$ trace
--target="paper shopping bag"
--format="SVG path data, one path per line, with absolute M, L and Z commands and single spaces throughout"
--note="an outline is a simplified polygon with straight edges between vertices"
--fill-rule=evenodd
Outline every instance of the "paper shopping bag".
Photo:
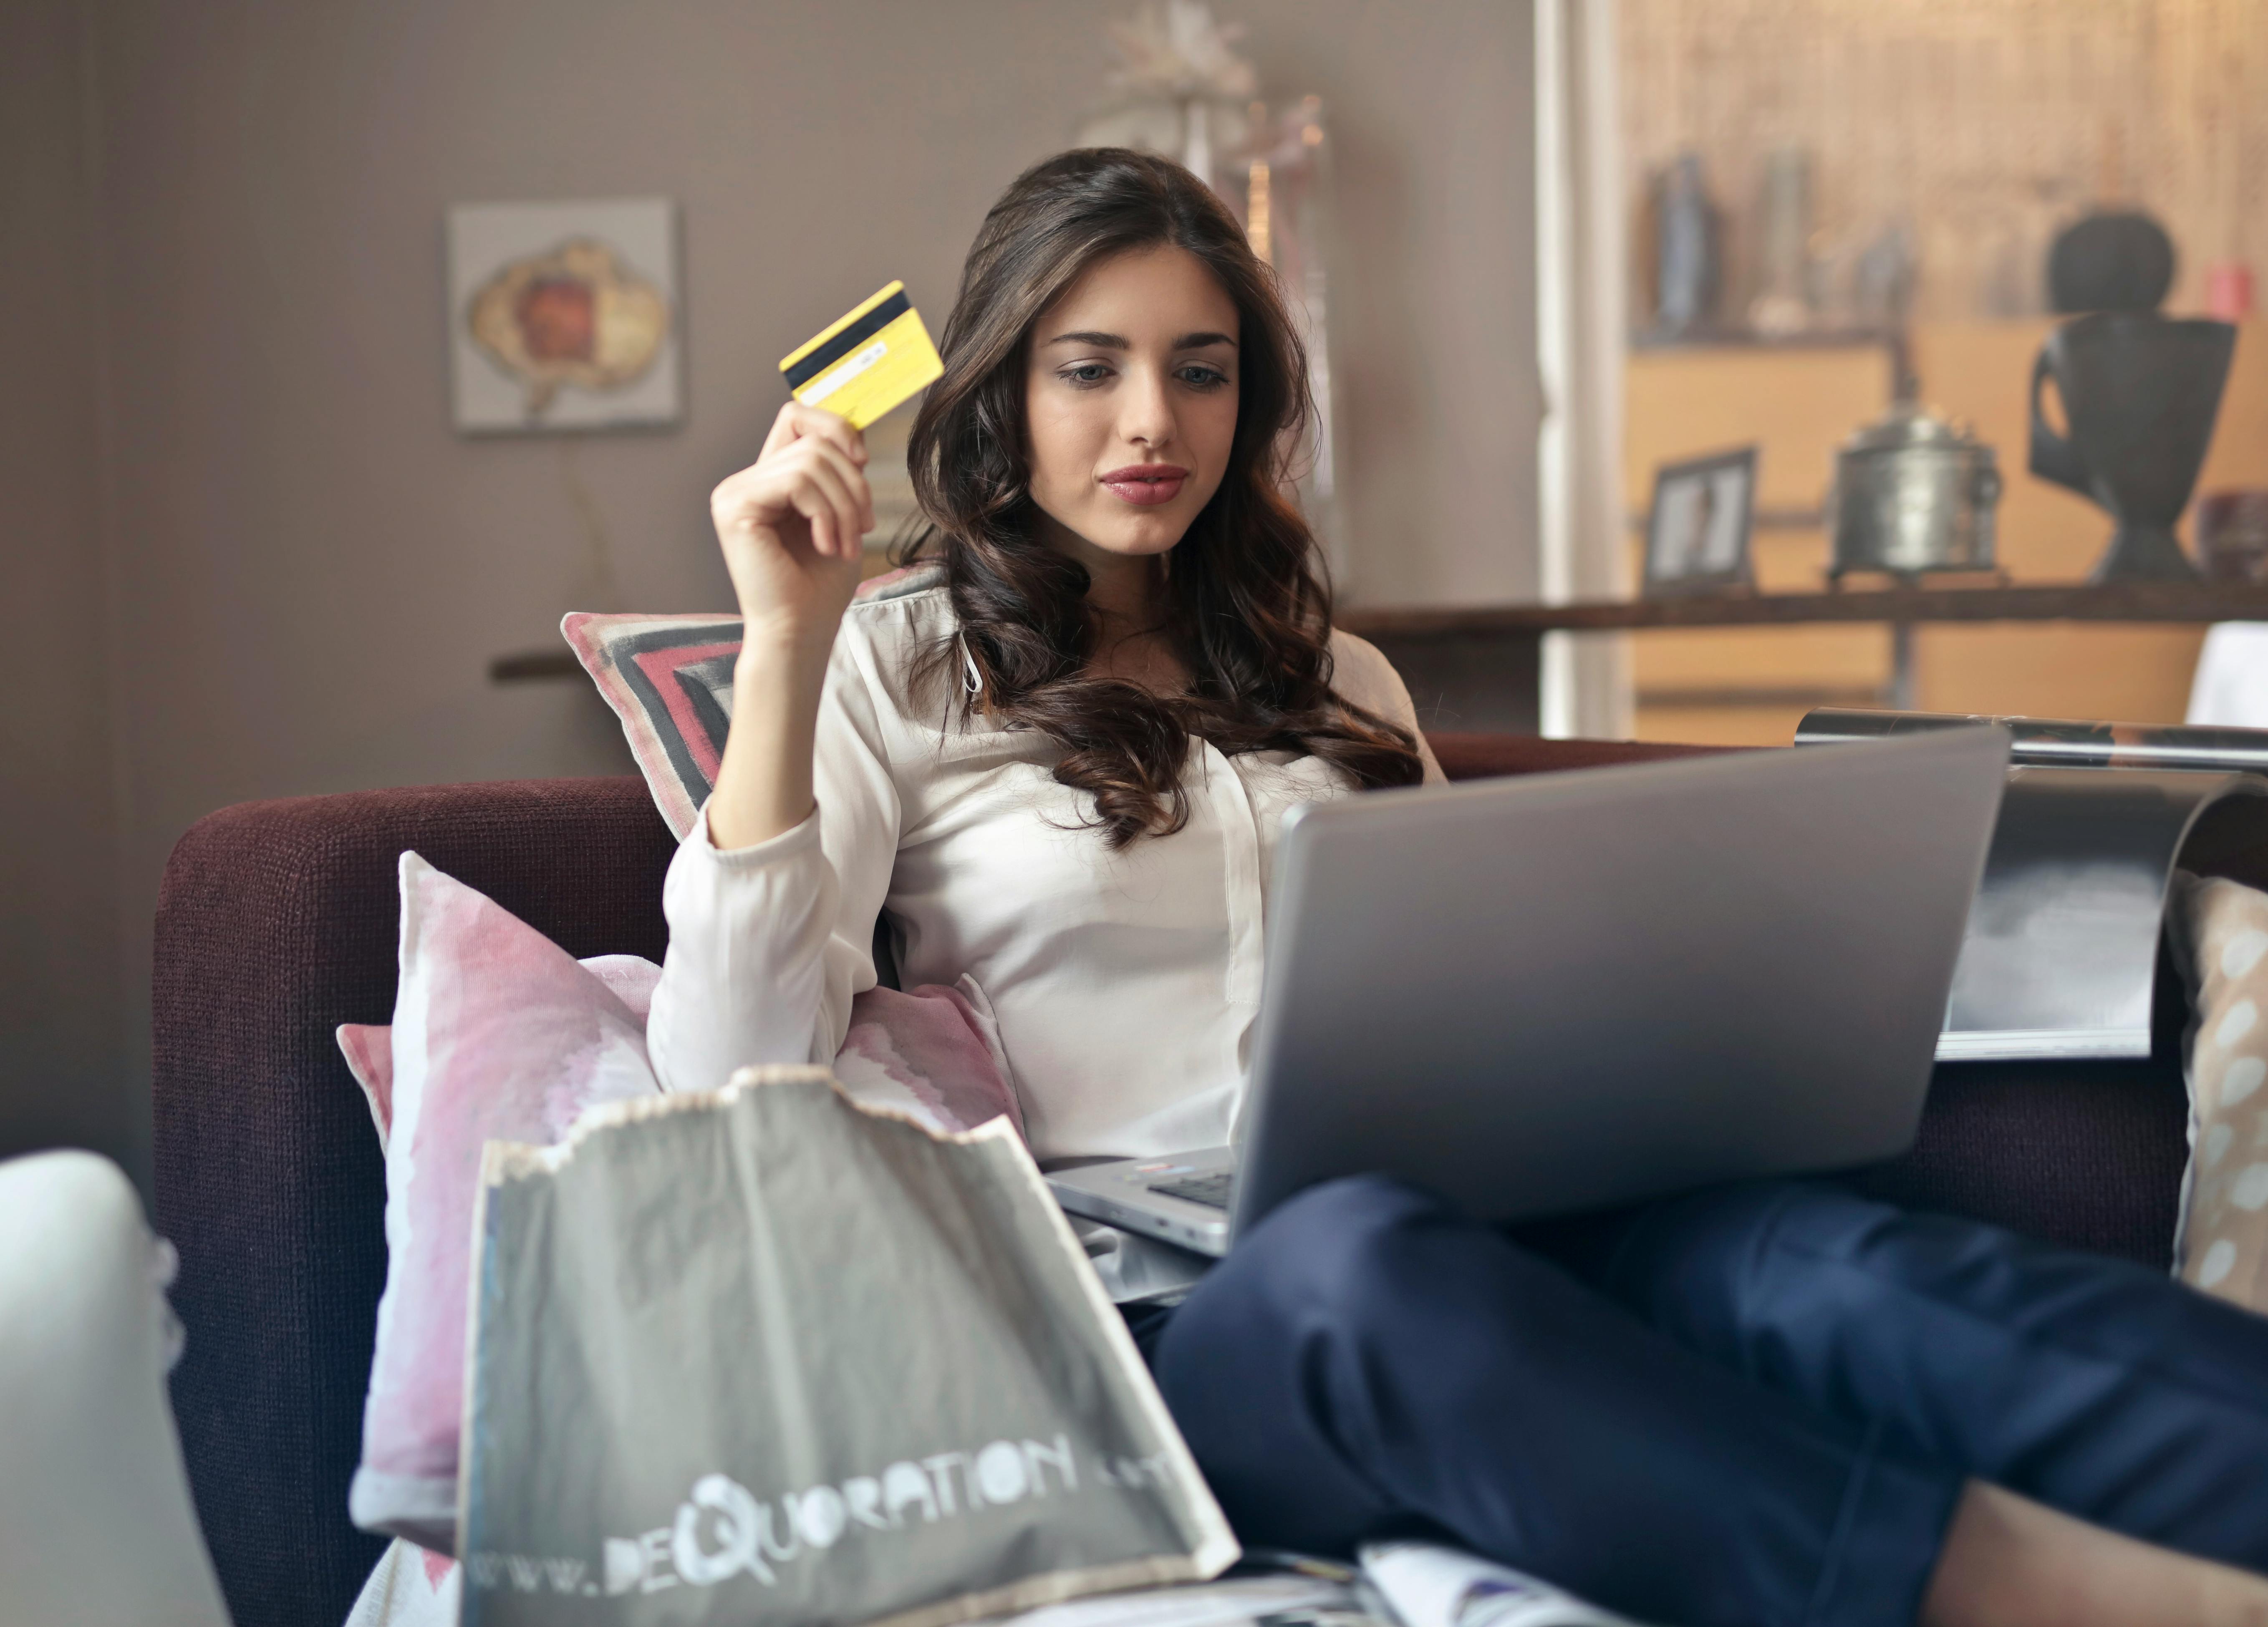
M 1236 1557 L 1236 1545 L 1131 1344 L 1022 1144 L 1004 1120 L 954 1136 L 852 1104 L 819 1068 L 746 1069 L 721 1093 L 627 1101 L 594 1110 L 559 1147 L 489 1146 L 477 1219 L 459 1546 L 466 1624 L 770 1623 L 928 1627 L 1116 1587 L 1215 1575 Z

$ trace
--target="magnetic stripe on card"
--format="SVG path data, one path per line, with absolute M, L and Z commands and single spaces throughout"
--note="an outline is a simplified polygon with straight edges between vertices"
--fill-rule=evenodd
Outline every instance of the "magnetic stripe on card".
M 792 391 L 821 373 L 839 359 L 863 348 L 865 343 L 912 308 L 901 283 L 893 283 L 872 300 L 783 361 L 780 367 Z
M 864 428 L 941 376 L 941 364 L 917 312 L 909 309 L 862 349 L 795 394 L 805 402 L 840 415 L 855 428 Z M 880 352 L 868 360 L 869 350 Z

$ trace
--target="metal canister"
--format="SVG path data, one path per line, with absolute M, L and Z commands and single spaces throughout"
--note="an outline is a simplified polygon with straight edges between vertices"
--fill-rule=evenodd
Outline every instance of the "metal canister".
M 1881 571 L 1906 577 L 1942 571 L 1987 571 L 1994 568 L 1995 512 L 2001 488 L 1993 449 L 1955 424 L 1905 401 L 1851 437 L 1838 451 L 1830 508 L 1832 540 L 1831 578 L 1853 571 Z

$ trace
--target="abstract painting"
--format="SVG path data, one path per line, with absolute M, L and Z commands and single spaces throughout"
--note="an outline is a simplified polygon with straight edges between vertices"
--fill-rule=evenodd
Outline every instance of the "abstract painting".
M 571 431 L 674 424 L 681 415 L 681 343 L 674 210 L 670 199 L 464 204 L 450 209 L 447 222 L 449 323 L 454 423 L 460 431 L 477 432 Z

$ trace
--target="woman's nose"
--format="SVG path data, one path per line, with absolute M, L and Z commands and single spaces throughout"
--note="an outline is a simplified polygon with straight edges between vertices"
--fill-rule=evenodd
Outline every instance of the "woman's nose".
M 1133 387 L 1122 393 L 1121 432 L 1126 440 L 1156 450 L 1169 445 L 1174 438 L 1175 427 L 1172 403 L 1165 379 L 1148 369 L 1137 370 L 1128 382 Z

